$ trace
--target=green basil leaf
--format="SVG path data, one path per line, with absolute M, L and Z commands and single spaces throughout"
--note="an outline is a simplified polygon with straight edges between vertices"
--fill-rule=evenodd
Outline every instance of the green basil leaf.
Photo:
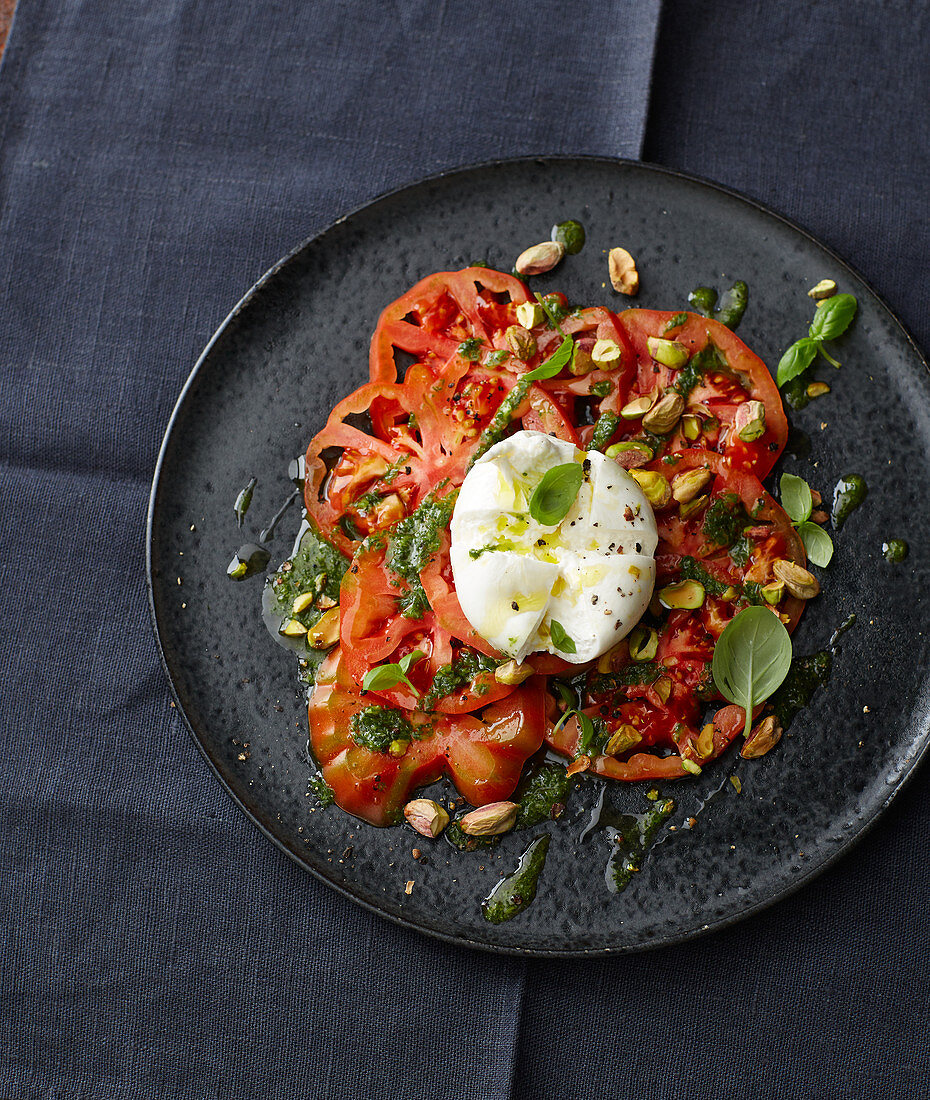
M 553 467 L 548 470 L 534 490 L 529 503 L 529 511 L 532 518 L 542 525 L 551 526 L 559 523 L 567 513 L 576 499 L 579 489 L 584 479 L 584 471 L 582 465 L 572 462 Z
M 752 606 L 743 610 L 728 624 L 715 646 L 712 664 L 713 680 L 720 693 L 731 702 L 744 708 L 746 717 L 744 736 L 748 736 L 751 729 L 753 708 L 771 695 L 784 681 L 790 668 L 792 653 L 791 639 L 783 624 L 770 610 L 760 606 Z
M 555 620 L 551 620 L 550 625 L 550 635 L 553 643 L 559 651 L 573 654 L 577 652 L 575 643 L 559 622 Z
M 579 755 L 586 754 L 590 748 L 595 736 L 595 727 L 591 718 L 587 715 L 580 711 L 575 711 L 576 716 L 580 731 L 580 736 L 578 745 Z
M 806 521 L 799 524 L 797 530 L 803 542 L 807 556 L 810 562 L 822 568 L 827 566 L 831 561 L 834 551 L 834 547 L 831 537 L 822 527 L 815 523 Z
M 560 372 L 568 363 L 572 355 L 574 344 L 571 336 L 565 336 L 558 349 L 545 361 L 536 368 L 521 377 L 526 381 L 534 381 L 552 378 Z
M 362 687 L 363 691 L 379 691 L 390 690 L 402 684 L 406 684 L 417 697 L 420 693 L 407 678 L 406 670 L 401 668 L 399 664 L 383 664 L 372 668 L 363 676 Z M 406 666 L 409 670 L 410 661 Z M 410 654 L 409 657 L 413 658 L 414 654 Z
M 811 490 L 806 482 L 801 478 L 789 473 L 783 473 L 780 480 L 781 498 L 781 505 L 795 526 L 809 519 L 813 505 Z
M 782 356 L 777 369 L 777 386 L 782 386 L 802 373 L 810 366 L 818 351 L 819 340 L 811 338 L 802 338 L 790 346 Z
M 400 659 L 398 666 L 406 677 L 412 664 L 424 658 L 425 654 L 418 650 L 414 650 Z
M 857 312 L 857 300 L 852 294 L 839 294 L 828 299 L 821 305 L 817 307 L 809 332 L 812 338 L 823 340 L 831 340 L 836 338 L 846 331 Z

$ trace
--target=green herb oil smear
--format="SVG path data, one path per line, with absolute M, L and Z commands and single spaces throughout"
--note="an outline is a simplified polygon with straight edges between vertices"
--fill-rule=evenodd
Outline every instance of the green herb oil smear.
M 535 839 L 523 853 L 514 872 L 500 880 L 482 904 L 482 912 L 487 921 L 496 924 L 512 919 L 525 910 L 535 899 L 539 877 L 544 867 L 550 841 L 549 834 L 543 834 Z

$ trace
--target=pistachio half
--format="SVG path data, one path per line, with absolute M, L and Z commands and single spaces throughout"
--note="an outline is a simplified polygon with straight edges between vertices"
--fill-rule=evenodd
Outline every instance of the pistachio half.
M 635 727 L 629 724 L 623 724 L 614 731 L 607 743 L 604 750 L 605 755 L 616 756 L 627 751 L 642 740 L 642 735 Z
M 340 610 L 337 606 L 325 612 L 317 622 L 307 631 L 307 640 L 311 648 L 318 649 L 327 648 L 335 644 L 339 640 Z
M 281 634 L 291 637 L 298 637 L 307 633 L 307 628 L 296 619 L 292 618 L 284 622 L 280 629 Z
M 695 497 L 690 501 L 680 504 L 679 509 L 679 516 L 684 520 L 700 512 L 708 506 L 710 499 L 709 494 L 704 494 Z
M 837 290 L 837 285 L 833 279 L 823 279 L 808 291 L 808 296 L 815 300 L 822 300 L 833 296 Z
M 631 401 L 620 410 L 620 414 L 622 418 L 630 420 L 638 419 L 644 416 L 655 405 L 658 395 L 656 391 L 652 393 L 642 396 Z
M 692 580 L 685 580 L 663 587 L 658 594 L 661 605 L 668 609 L 695 609 L 703 606 L 705 595 L 705 588 L 700 582 Z
M 591 352 L 591 357 L 594 362 L 600 365 L 614 362 L 620 359 L 621 355 L 621 350 L 619 346 L 615 341 L 607 339 L 598 339 L 594 345 Z
M 830 386 L 826 383 L 817 381 L 809 384 L 806 389 L 807 396 L 812 399 L 825 395 L 830 392 Z
M 644 441 L 632 440 L 611 445 L 605 452 L 607 457 L 612 459 L 623 468 L 629 470 L 645 465 L 651 461 L 653 457 L 652 448 Z
M 565 253 L 565 246 L 559 241 L 546 241 L 530 247 L 520 254 L 515 263 L 515 269 L 520 275 L 531 276 L 542 274 L 551 270 L 561 261 Z
M 809 599 L 815 597 L 820 591 L 820 584 L 811 572 L 793 562 L 783 559 L 777 559 L 773 565 L 773 571 L 778 579 L 784 582 L 785 587 L 791 595 L 799 599 Z
M 783 731 L 774 715 L 769 715 L 754 727 L 740 750 L 740 755 L 747 759 L 756 758 L 766 754 L 780 740 Z
M 636 469 L 632 469 L 628 472 L 640 486 L 647 499 L 654 508 L 660 508 L 668 504 L 671 498 L 671 487 L 666 477 L 661 472 Z
M 654 360 L 671 369 L 679 369 L 687 363 L 690 354 L 688 346 L 681 342 L 657 337 L 648 337 L 647 342 L 647 347 L 650 355 Z
M 495 668 L 494 677 L 499 683 L 510 685 L 518 685 L 533 675 L 535 670 L 528 662 L 519 663 L 513 659 Z
M 702 426 L 700 418 L 693 414 L 685 414 L 681 419 L 681 430 L 686 439 L 690 441 L 695 441 L 700 437 Z
M 475 836 L 498 835 L 509 831 L 515 823 L 518 807 L 516 803 L 505 801 L 500 801 L 483 806 L 468 813 L 458 820 L 459 825 L 465 834 Z
M 571 359 L 568 366 L 569 372 L 575 376 L 583 376 L 597 369 L 598 365 L 592 357 L 592 350 L 583 347 L 577 341 L 573 348 Z
M 521 361 L 526 361 L 532 358 L 537 352 L 537 344 L 536 337 L 527 329 L 519 325 L 509 326 L 505 333 L 505 340 L 513 355 Z
M 633 257 L 626 249 L 617 247 L 610 250 L 608 257 L 608 267 L 611 286 L 618 292 L 630 296 L 635 295 L 639 288 L 639 276 Z
M 637 625 L 631 632 L 628 638 L 628 648 L 631 659 L 638 662 L 645 661 L 650 661 L 656 656 L 658 644 L 658 634 L 654 629 Z
M 406 820 L 415 831 L 421 835 L 433 838 L 438 837 L 449 823 L 449 815 L 445 809 L 432 799 L 419 798 L 413 800 L 405 805 L 403 812 Z
M 544 319 L 544 312 L 541 306 L 538 302 L 528 302 L 517 305 L 516 314 L 519 324 L 525 328 L 530 329 L 542 323 Z
M 713 723 L 708 723 L 703 726 L 697 739 L 695 747 L 698 754 L 702 759 L 707 759 L 713 751 L 714 745 L 714 728 Z
M 675 391 L 671 391 L 662 397 L 643 418 L 643 429 L 658 434 L 664 434 L 671 431 L 676 425 L 680 419 L 685 407 L 685 403 L 683 397 Z
M 291 611 L 294 616 L 305 610 L 314 603 L 317 594 L 313 591 L 301 593 L 293 600 Z
M 783 581 L 778 581 L 765 585 L 760 590 L 760 594 L 766 602 L 771 605 L 776 605 L 780 602 L 784 595 L 785 585 Z
M 697 496 L 714 480 L 715 474 L 710 469 L 696 468 L 679 474 L 672 479 L 672 494 L 675 500 L 683 504 L 693 500 Z
M 740 439 L 746 442 L 754 441 L 763 435 L 765 431 L 765 408 L 762 402 L 755 400 L 749 400 L 737 406 L 734 422 L 734 427 Z

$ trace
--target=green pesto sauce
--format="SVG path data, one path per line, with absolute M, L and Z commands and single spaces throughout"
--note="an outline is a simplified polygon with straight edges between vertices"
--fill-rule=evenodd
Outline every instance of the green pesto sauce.
M 835 530 L 840 530 L 853 511 L 861 505 L 867 496 L 868 488 L 864 478 L 857 474 L 851 474 L 840 478 L 834 490 L 832 513 L 832 520 Z
M 891 563 L 896 564 L 903 562 L 909 552 L 909 545 L 905 540 L 899 539 L 892 539 L 882 544 L 882 551 L 886 560 Z
M 808 656 L 797 656 L 792 659 L 790 668 L 786 679 L 773 695 L 771 701 L 777 720 L 783 729 L 787 729 L 798 712 L 809 704 L 815 691 L 829 679 L 832 666 L 832 654 L 828 651 L 822 651 Z
M 734 493 L 725 493 L 715 499 L 706 510 L 702 529 L 705 536 L 713 542 L 722 547 L 731 547 L 740 539 L 744 528 L 750 524 L 750 519 L 740 499 Z
M 477 447 L 469 462 L 469 470 L 481 456 L 502 439 L 513 418 L 517 409 L 527 397 L 531 383 L 521 377 L 501 403 L 489 424 L 482 433 Z
M 234 503 L 234 513 L 237 521 L 237 525 L 240 529 L 251 503 L 254 489 L 257 483 L 257 478 L 252 477 L 244 488 L 239 492 Z
M 630 663 L 613 673 L 597 674 L 591 680 L 590 690 L 596 694 L 617 690 L 619 688 L 633 685 L 651 683 L 660 676 L 661 670 L 658 664 L 654 661 Z
M 543 763 L 532 769 L 521 780 L 513 797 L 519 806 L 515 828 L 522 829 L 534 826 L 548 820 L 556 819 L 563 812 L 572 783 L 563 765 L 547 763 Z
M 688 295 L 688 301 L 695 311 L 708 318 L 712 318 L 718 299 L 718 294 L 715 289 L 707 286 L 697 286 Z
M 551 239 L 564 245 L 567 254 L 578 254 L 584 246 L 586 238 L 585 231 L 581 223 L 573 219 L 569 219 L 552 227 L 551 234 Z
M 482 341 L 476 338 L 468 338 L 460 343 L 457 349 L 457 354 L 462 358 L 468 361 L 474 362 L 478 360 L 481 353 Z
M 399 601 L 402 612 L 409 619 L 421 618 L 429 606 L 419 575 L 430 559 L 439 549 L 440 533 L 449 523 L 457 494 L 453 492 L 438 500 L 435 494 L 446 484 L 443 483 L 427 496 L 413 514 L 400 521 L 390 533 L 386 562 L 389 568 L 407 584 L 408 588 Z
M 714 345 L 712 341 L 708 341 L 707 345 L 700 351 L 694 354 L 686 365 L 678 374 L 674 388 L 682 397 L 687 398 L 691 391 L 703 378 L 708 371 L 727 367 L 726 362 L 718 348 Z
M 740 568 L 744 568 L 750 560 L 753 546 L 752 541 L 745 535 L 739 538 L 729 549 L 729 555 L 734 564 Z
M 805 408 L 809 403 L 811 399 L 807 393 L 807 389 L 810 379 L 809 373 L 805 372 L 786 383 L 782 388 L 782 394 L 786 403 L 794 410 L 799 411 Z
M 294 614 L 291 607 L 297 596 L 310 591 L 338 602 L 341 580 L 349 565 L 348 559 L 307 523 L 305 529 L 300 533 L 294 550 L 291 555 L 267 581 L 263 597 L 263 612 L 266 623 L 274 636 L 289 648 L 296 648 L 278 632 L 285 619 L 296 618 L 305 628 L 314 625 L 325 611 L 311 604 L 305 611 Z M 301 637 L 298 649 L 308 656 L 315 652 L 309 649 Z
M 321 774 L 317 774 L 310 777 L 308 784 L 309 788 L 321 806 L 328 806 L 333 804 L 335 800 L 335 796 L 333 790 L 326 782 Z
M 679 312 L 670 317 L 663 328 L 662 333 L 662 337 L 675 329 L 679 328 L 687 322 L 689 316 L 684 312 Z
M 605 870 L 605 880 L 610 893 L 621 893 L 629 884 L 632 878 L 641 868 L 644 857 L 661 827 L 675 809 L 674 800 L 668 799 L 658 803 L 643 815 L 618 815 L 606 829 L 607 836 L 615 848 Z
M 620 421 L 619 416 L 611 412 L 606 412 L 601 414 L 596 423 L 592 437 L 586 448 L 589 451 L 604 451 L 608 445 Z
M 486 363 L 487 366 L 498 366 L 507 361 L 510 353 L 505 349 L 499 349 L 494 351 L 493 351 L 487 356 Z
M 536 895 L 539 876 L 544 866 L 550 841 L 549 834 L 543 834 L 535 839 L 523 853 L 514 872 L 500 880 L 482 904 L 482 912 L 487 921 L 496 924 L 512 919 L 531 904 Z
M 459 851 L 471 852 L 476 850 L 496 847 L 500 841 L 500 835 L 472 836 L 465 833 L 457 820 L 452 820 L 442 834 L 445 840 L 453 847 Z
M 614 389 L 614 383 L 608 379 L 603 379 L 591 385 L 590 390 L 592 395 L 602 398 L 606 397 L 612 393 Z
M 401 469 L 409 464 L 408 456 L 402 456 L 388 467 L 386 471 L 377 480 L 376 485 L 365 493 L 354 502 L 353 506 L 360 514 L 366 514 L 378 506 L 384 495 L 378 486 L 387 486 L 397 477 Z
M 442 699 L 454 693 L 456 689 L 473 681 L 482 672 L 492 672 L 498 666 L 495 660 L 469 648 L 462 648 L 451 663 L 441 666 L 436 673 L 429 691 L 420 701 L 419 706 L 421 710 L 430 710 Z M 486 694 L 489 686 L 478 684 L 475 689 L 475 694 Z
M 729 290 L 725 292 L 713 317 L 720 323 L 732 330 L 737 328 L 745 312 L 748 302 L 748 285 L 743 281 L 736 281 Z
M 401 711 L 393 708 L 375 705 L 363 709 L 352 716 L 350 723 L 351 734 L 355 743 L 374 752 L 386 753 L 393 741 L 409 741 L 418 736 L 418 732 L 404 717 Z

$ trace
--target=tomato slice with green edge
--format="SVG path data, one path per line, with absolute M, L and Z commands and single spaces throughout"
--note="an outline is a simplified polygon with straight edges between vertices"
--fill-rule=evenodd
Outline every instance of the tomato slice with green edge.
M 673 387 L 686 396 L 686 413 L 699 417 L 701 435 L 696 441 L 685 436 L 682 422 L 662 445 L 663 452 L 677 452 L 695 445 L 720 452 L 734 464 L 764 479 L 784 449 L 789 429 L 778 389 L 764 362 L 724 325 L 694 313 L 678 314 L 670 312 L 634 309 L 623 312 L 619 319 L 629 336 L 637 361 L 637 371 L 625 396 L 626 402 L 657 390 L 660 394 Z M 765 433 L 749 442 L 739 439 L 732 427 L 738 406 L 748 400 L 759 400 L 765 408 Z M 690 350 L 688 365 L 674 370 L 655 361 L 648 350 L 649 337 L 678 341 Z M 631 438 L 642 430 L 640 419 L 629 422 L 624 438 Z M 684 324 L 668 329 L 674 317 L 686 316 Z
M 534 300 L 524 283 L 512 276 L 485 267 L 470 267 L 459 271 L 434 273 L 423 279 L 383 310 L 371 341 L 369 366 L 371 381 L 396 382 L 398 375 L 395 351 L 399 350 L 414 355 L 435 370 L 448 361 L 465 341 L 476 340 L 481 342 L 480 356 L 503 346 L 503 335 L 508 327 L 517 323 L 516 305 Z
M 544 683 L 535 679 L 515 689 L 504 699 L 486 706 L 480 715 L 426 715 L 400 710 L 400 717 L 411 724 L 413 736 L 400 755 L 377 751 L 356 743 L 352 735 L 352 718 L 373 705 L 345 666 L 339 646 L 321 664 L 308 708 L 311 749 L 340 808 L 378 827 L 398 822 L 402 808 L 414 790 L 448 774 L 462 795 L 475 806 L 506 799 L 515 789 L 525 761 L 539 749 L 545 730 Z

